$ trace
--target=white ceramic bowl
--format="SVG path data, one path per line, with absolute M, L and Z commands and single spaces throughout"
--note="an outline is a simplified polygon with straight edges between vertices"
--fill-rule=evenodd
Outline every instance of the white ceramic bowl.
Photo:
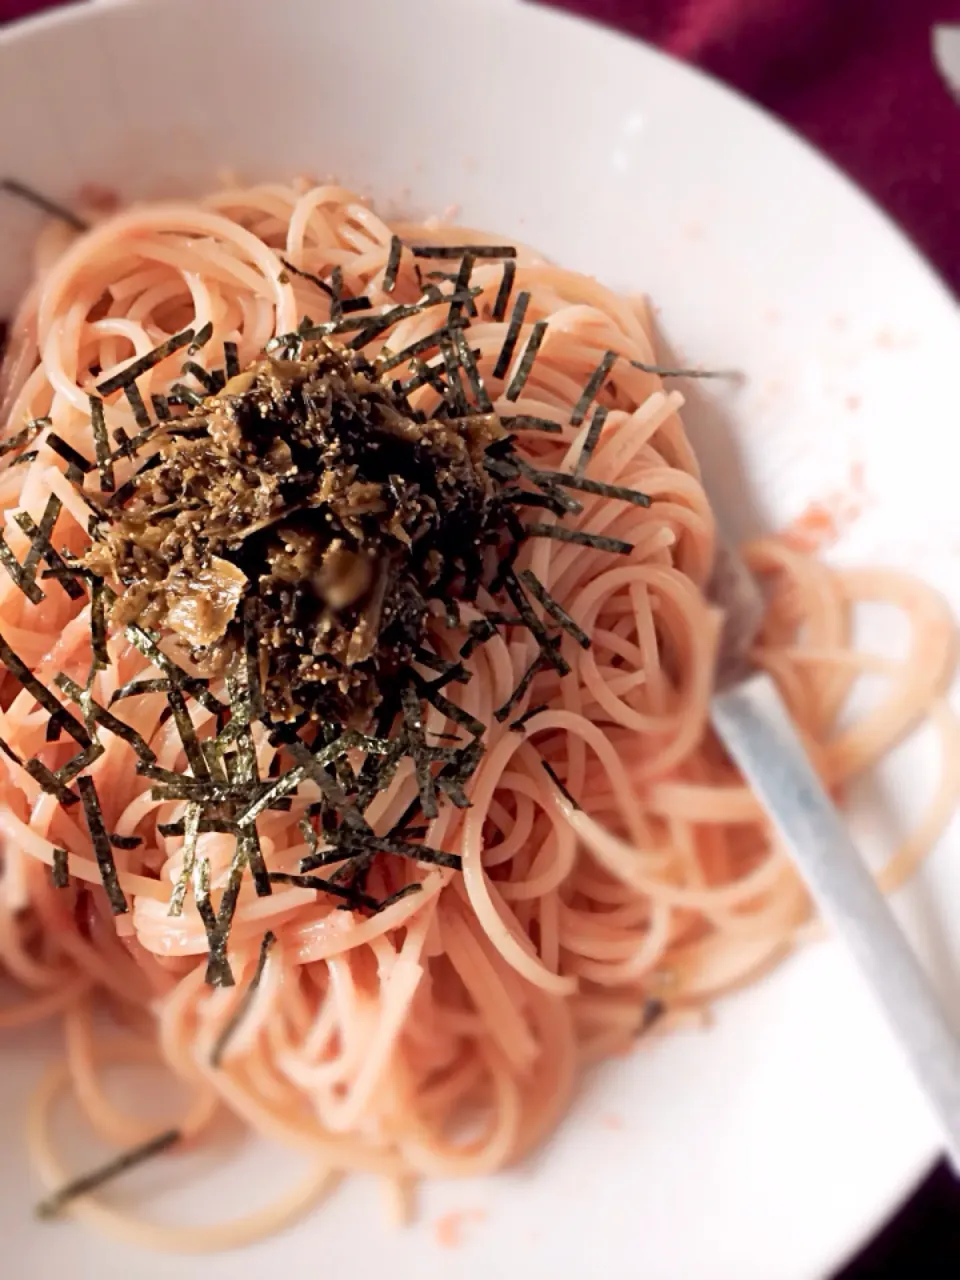
M 867 500 L 835 554 L 916 566 L 960 604 L 953 377 L 960 337 L 955 306 L 901 238 L 841 177 L 780 128 L 715 85 L 648 49 L 557 16 L 494 0 L 148 0 L 60 11 L 0 34 L 0 170 L 64 198 L 91 180 L 135 196 L 205 188 L 224 167 L 251 178 L 333 173 L 393 208 L 439 213 L 456 204 L 464 221 L 536 243 L 561 262 L 655 297 L 667 334 L 689 359 L 745 370 L 748 383 L 714 404 L 734 426 L 740 461 L 718 440 L 709 472 L 731 504 L 744 524 L 778 525 L 848 482 L 852 465 L 862 464 Z M 652 1280 L 809 1280 L 837 1264 L 909 1188 L 936 1154 L 936 1134 L 872 1006 L 842 955 L 826 944 L 794 958 L 769 981 L 719 1008 L 714 1030 L 657 1043 L 596 1073 L 557 1139 L 528 1167 L 481 1184 L 432 1186 L 423 1196 L 421 1225 L 394 1236 L 381 1224 L 376 1190 L 358 1179 L 312 1221 L 242 1255 L 201 1260 L 140 1258 L 67 1225 L 37 1226 L 20 1131 L 23 1099 L 52 1043 L 43 1035 L 0 1036 L 0 1230 L 8 1275 L 160 1278 L 175 1269 L 180 1280 L 318 1275 L 436 1280 L 455 1262 L 463 1276 L 648 1277 Z M 960 863 L 954 829 L 896 905 L 947 994 L 959 955 Z M 238 1159 L 198 1191 L 152 1180 L 157 1216 L 236 1210 L 288 1174 L 285 1156 Z M 926 743 L 899 753 L 888 775 L 884 810 L 866 807 L 860 832 L 871 849 L 914 810 L 930 782 Z M 22 287 L 34 214 L 0 201 L 0 315 Z M 455 1258 L 437 1245 L 432 1226 L 440 1212 L 476 1210 Z

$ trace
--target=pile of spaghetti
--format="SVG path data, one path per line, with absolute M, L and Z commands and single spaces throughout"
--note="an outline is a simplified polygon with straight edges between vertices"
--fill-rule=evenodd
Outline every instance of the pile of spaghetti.
M 305 184 L 224 190 L 199 203 L 137 207 L 47 243 L 0 369 L 0 660 L 0 967 L 19 993 L 0 1008 L 0 1029 L 60 1018 L 67 1052 L 39 1086 L 29 1116 L 30 1152 L 52 1194 L 46 1203 L 147 1247 L 225 1248 L 270 1232 L 318 1200 L 340 1172 L 371 1170 L 400 1192 L 418 1178 L 493 1172 L 526 1155 L 560 1122 L 585 1064 L 627 1050 L 640 1034 L 698 1021 L 712 1000 L 761 974 L 793 946 L 810 913 L 803 886 L 707 727 L 720 617 L 704 594 L 714 558 L 715 520 L 679 416 L 682 397 L 655 359 L 646 307 L 520 248 L 449 226 L 387 224 L 347 189 Z M 914 581 L 885 571 L 832 571 L 771 540 L 746 548 L 750 565 L 768 582 L 770 610 L 753 656 L 776 677 L 824 779 L 837 794 L 928 716 L 944 734 L 944 772 L 925 818 L 880 875 L 887 890 L 907 877 L 951 815 L 960 747 L 943 695 L 953 673 L 954 625 L 938 597 Z M 263 1135 L 311 1154 L 306 1180 L 244 1221 L 173 1229 L 123 1215 L 96 1186 L 137 1159 L 207 1141 L 223 1108 Z M 101 1079 L 111 1062 L 157 1060 L 189 1089 L 191 1101 L 175 1130 L 162 1134 L 113 1105 Z M 66 1090 L 122 1156 L 107 1169 L 69 1183 L 50 1128 L 54 1101 Z M 903 662 L 857 654 L 850 645 L 854 606 L 877 598 L 901 606 L 913 630 Z M 855 724 L 840 720 L 853 683 L 865 672 L 887 677 L 884 698 Z

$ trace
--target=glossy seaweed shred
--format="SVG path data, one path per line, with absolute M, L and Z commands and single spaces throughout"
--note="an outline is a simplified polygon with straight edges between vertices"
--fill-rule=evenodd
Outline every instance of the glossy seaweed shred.
M 543 768 L 563 796 L 574 810 L 578 810 L 582 807 L 571 794 L 556 772 L 546 759 L 541 759 L 541 764 Z
M 578 426 L 582 424 L 591 406 L 601 391 L 618 358 L 618 353 L 608 350 L 604 355 L 588 381 L 571 415 L 570 420 L 571 425 Z
M 169 1129 L 142 1143 L 125 1151 L 97 1168 L 72 1180 L 40 1202 L 35 1209 L 37 1217 L 47 1221 L 55 1218 L 75 1199 L 99 1189 L 123 1174 L 176 1145 L 182 1138 L 178 1129 Z
M 100 479 L 100 486 L 103 491 L 112 491 L 115 487 L 115 480 L 109 440 L 107 432 L 102 398 L 92 395 L 89 398 L 91 425 Z
M 261 942 L 257 962 L 251 979 L 231 1015 L 218 1036 L 211 1053 L 210 1064 L 215 1069 L 220 1067 L 227 1047 L 250 1008 L 261 981 L 269 954 L 276 941 L 276 936 L 272 930 L 267 930 Z
M 173 354 L 195 341 L 195 332 L 191 327 L 173 336 L 149 352 L 138 358 L 114 375 L 97 385 L 96 389 L 99 395 L 107 396 L 128 386 L 144 373 L 150 370 Z
M 511 259 L 516 257 L 516 248 L 512 246 L 480 245 L 422 245 L 411 245 L 411 251 L 415 257 L 459 260 L 469 253 L 475 258 Z
M 616 554 L 628 555 L 633 551 L 633 544 L 620 539 L 567 528 L 561 525 L 551 525 L 536 523 L 526 526 L 526 534 L 531 537 L 546 537 Z
M 547 322 L 542 320 L 535 323 L 523 352 L 519 365 L 505 393 L 506 399 L 513 402 L 519 398 L 533 369 L 535 360 L 547 331 Z
M 129 906 L 119 882 L 118 874 L 108 834 L 104 824 L 100 802 L 93 779 L 86 774 L 76 779 L 83 806 L 85 819 L 93 846 L 101 877 L 113 914 L 120 915 L 128 912 Z
M 501 281 L 492 311 L 492 321 L 499 322 L 504 319 L 516 276 L 516 261 L 511 258 L 504 263 L 503 275 Z
M 383 290 L 388 293 L 392 292 L 396 286 L 403 246 L 399 237 L 395 235 L 391 239 L 390 246 L 383 279 Z
M 24 183 L 16 179 L 6 177 L 0 179 L 0 190 L 25 201 L 48 215 L 65 223 L 78 232 L 84 232 L 90 230 L 90 224 L 69 208 L 51 199 Z
M 504 341 L 493 371 L 493 377 L 500 379 L 504 379 L 510 367 L 530 300 L 530 292 L 522 291 L 517 297 L 511 315 Z
M 68 852 L 61 848 L 54 848 L 51 876 L 54 887 L 63 889 L 69 887 Z
M 533 572 L 527 568 L 519 573 L 520 581 L 542 606 L 547 614 L 584 649 L 589 649 L 591 645 L 590 638 L 559 603 L 550 594 Z

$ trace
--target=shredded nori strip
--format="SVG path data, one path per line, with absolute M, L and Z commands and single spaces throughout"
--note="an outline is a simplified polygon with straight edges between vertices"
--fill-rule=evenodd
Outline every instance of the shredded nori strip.
M 181 366 L 181 373 L 185 376 L 193 376 L 202 386 L 207 395 L 214 394 L 217 390 L 217 381 L 214 375 L 193 360 L 188 360 Z
M 522 715 L 517 719 L 510 723 L 509 728 L 512 731 L 523 733 L 528 722 L 534 717 L 542 712 L 549 710 L 548 704 L 541 703 L 530 708 Z
M 82 477 L 94 470 L 95 465 L 55 433 L 51 432 L 47 437 L 45 443 L 68 464 L 68 478 L 77 473 Z
M 195 332 L 191 327 L 173 336 L 157 347 L 134 361 L 116 374 L 97 385 L 96 390 L 102 397 L 127 387 L 143 374 L 179 350 L 187 346 L 195 340 Z
M 193 339 L 187 349 L 187 355 L 190 356 L 196 355 L 211 339 L 213 334 L 213 325 L 212 321 L 207 321 L 196 333 Z
M 64 848 L 54 848 L 53 853 L 53 860 L 51 872 L 52 882 L 54 887 L 62 889 L 69 886 L 68 853 Z
M 548 666 L 548 661 L 543 650 L 527 668 L 517 685 L 509 697 L 494 713 L 496 719 L 501 723 L 507 719 L 513 710 L 525 695 L 536 675 Z
M 547 590 L 531 570 L 525 569 L 519 573 L 520 579 L 527 588 L 559 626 L 572 636 L 583 649 L 589 649 L 591 644 L 590 638 L 551 594 Z
M 392 292 L 396 286 L 403 246 L 399 237 L 394 235 L 391 239 L 389 252 L 383 278 L 383 290 L 388 293 Z
M 561 677 L 570 673 L 570 666 L 557 651 L 559 642 L 549 636 L 544 626 L 535 614 L 522 590 L 518 579 L 511 567 L 504 576 L 504 586 L 524 624 L 538 642 L 543 660 L 555 668 Z
M 24 200 L 48 215 L 64 222 L 78 232 L 87 232 L 90 228 L 90 224 L 70 209 L 46 196 L 18 180 L 8 177 L 0 179 L 0 190 Z
M 26 572 L 36 547 L 36 557 L 43 560 L 55 571 L 61 586 L 73 601 L 82 599 L 84 594 L 83 588 L 58 552 L 50 545 L 50 538 L 60 512 L 60 500 L 55 494 L 51 494 L 47 502 L 43 520 L 39 526 L 26 511 L 18 511 L 13 518 L 31 541 L 31 548 L 23 564 L 23 571 Z M 44 531 L 47 520 L 51 526 Z M 44 573 L 44 577 L 50 577 L 49 573 Z
M 480 374 L 476 359 L 462 328 L 457 327 L 452 330 L 452 344 L 459 358 L 461 366 L 465 372 L 479 413 L 493 413 L 493 405 Z
M 120 915 L 128 912 L 129 906 L 120 884 L 108 833 L 104 825 L 100 803 L 93 779 L 88 776 L 80 776 L 77 783 L 83 805 L 85 818 L 103 883 L 113 914 Z
M 227 379 L 231 379 L 240 373 L 240 367 L 238 355 L 238 343 L 231 341 L 224 341 L 224 368 Z
M 333 287 L 315 274 L 297 267 L 287 259 L 282 257 L 280 259 L 285 269 L 294 275 L 307 280 L 324 293 L 332 300 L 337 297 Z
M 130 726 L 113 715 L 105 708 L 93 699 L 92 695 L 64 673 L 60 672 L 55 678 L 55 682 L 71 700 L 81 707 L 88 724 L 96 723 L 109 732 L 120 738 L 130 746 L 141 761 L 153 764 L 156 760 L 156 754 L 139 733 Z M 55 723 L 52 717 L 50 724 Z
M 100 478 L 100 483 L 102 491 L 112 491 L 115 487 L 115 482 L 109 441 L 105 422 L 103 402 L 100 397 L 92 395 L 89 398 L 92 430 Z
M 578 810 L 582 807 L 573 797 L 548 761 L 541 758 L 541 764 L 544 769 L 555 785 L 574 810 Z
M 19 682 L 50 715 L 59 717 L 64 728 L 81 747 L 87 748 L 93 745 L 91 735 L 84 725 L 67 711 L 51 692 L 47 689 L 16 654 L 4 638 L 0 634 L 0 660 L 7 669 Z
M 457 260 L 469 254 L 476 258 L 512 259 L 516 257 L 516 248 L 512 246 L 480 245 L 421 245 L 410 246 L 414 257 L 452 259 Z
M 608 349 L 586 384 L 582 394 L 571 414 L 570 421 L 571 425 L 578 426 L 582 424 L 591 406 L 602 389 L 619 356 L 616 352 Z
M 161 422 L 169 420 L 171 416 L 169 405 L 166 396 L 155 393 L 151 395 L 151 401 L 156 419 Z
M 535 323 L 526 345 L 519 365 L 510 384 L 505 393 L 507 400 L 516 401 L 519 397 L 528 380 L 533 368 L 534 362 L 547 330 L 547 322 L 542 320 Z
M 54 1219 L 73 1200 L 97 1190 L 117 1177 L 172 1147 L 182 1139 L 178 1129 L 169 1129 L 113 1158 L 95 1170 L 75 1178 L 43 1200 L 36 1208 L 36 1215 L 43 1220 Z
M 530 415 L 501 415 L 500 419 L 502 424 L 512 430 L 532 430 L 555 434 L 563 432 L 563 426 L 559 422 Z
M 667 1010 L 667 1006 L 661 999 L 654 997 L 648 997 L 644 1002 L 640 1024 L 637 1034 L 642 1035 L 664 1016 Z
M 573 473 L 576 478 L 581 479 L 591 458 L 597 444 L 609 411 L 605 406 L 599 405 L 595 410 L 585 438 Z
M 297 887 L 323 892 L 342 899 L 350 905 L 376 911 L 379 905 L 376 899 L 353 888 L 339 884 L 332 880 L 312 875 L 299 875 L 277 872 L 269 872 L 269 878 L 272 883 L 288 884 Z
M 505 262 L 502 278 L 492 312 L 492 320 L 499 322 L 504 319 L 516 276 L 516 260 L 511 258 Z
M 178 381 L 171 385 L 169 392 L 168 399 L 171 403 L 197 408 L 202 407 L 203 403 L 203 396 L 185 384 Z
M 249 983 L 228 1020 L 219 1034 L 211 1053 L 210 1064 L 215 1069 L 220 1067 L 227 1046 L 249 1009 L 260 983 L 270 951 L 276 941 L 276 935 L 269 929 L 262 939 L 256 966 Z
M 7 543 L 0 533 L 0 563 L 13 581 L 32 604 L 39 604 L 45 597 L 44 593 L 35 580 L 35 576 L 27 574 L 25 566 L 20 563 Z
M 522 291 L 517 297 L 512 312 L 504 342 L 493 370 L 493 377 L 500 379 L 504 378 L 510 366 L 519 337 L 531 296 L 528 291 Z
M 619 539 L 567 528 L 561 525 L 552 525 L 536 523 L 525 527 L 526 534 L 530 537 L 545 537 L 576 544 L 611 553 L 627 555 L 633 551 L 633 544 Z

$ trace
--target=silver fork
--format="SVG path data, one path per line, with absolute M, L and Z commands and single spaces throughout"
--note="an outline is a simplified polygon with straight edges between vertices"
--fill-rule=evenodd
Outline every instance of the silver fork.
M 832 801 L 812 767 L 774 682 L 767 674 L 750 669 L 748 652 L 762 617 L 763 603 L 759 588 L 739 556 L 727 546 L 721 546 L 710 594 L 725 613 L 716 691 L 711 704 L 711 721 L 728 751 L 753 788 L 794 861 L 816 904 L 848 947 L 880 1005 L 942 1129 L 947 1155 L 955 1173 L 960 1174 L 960 1044 L 926 975 L 850 837 Z

